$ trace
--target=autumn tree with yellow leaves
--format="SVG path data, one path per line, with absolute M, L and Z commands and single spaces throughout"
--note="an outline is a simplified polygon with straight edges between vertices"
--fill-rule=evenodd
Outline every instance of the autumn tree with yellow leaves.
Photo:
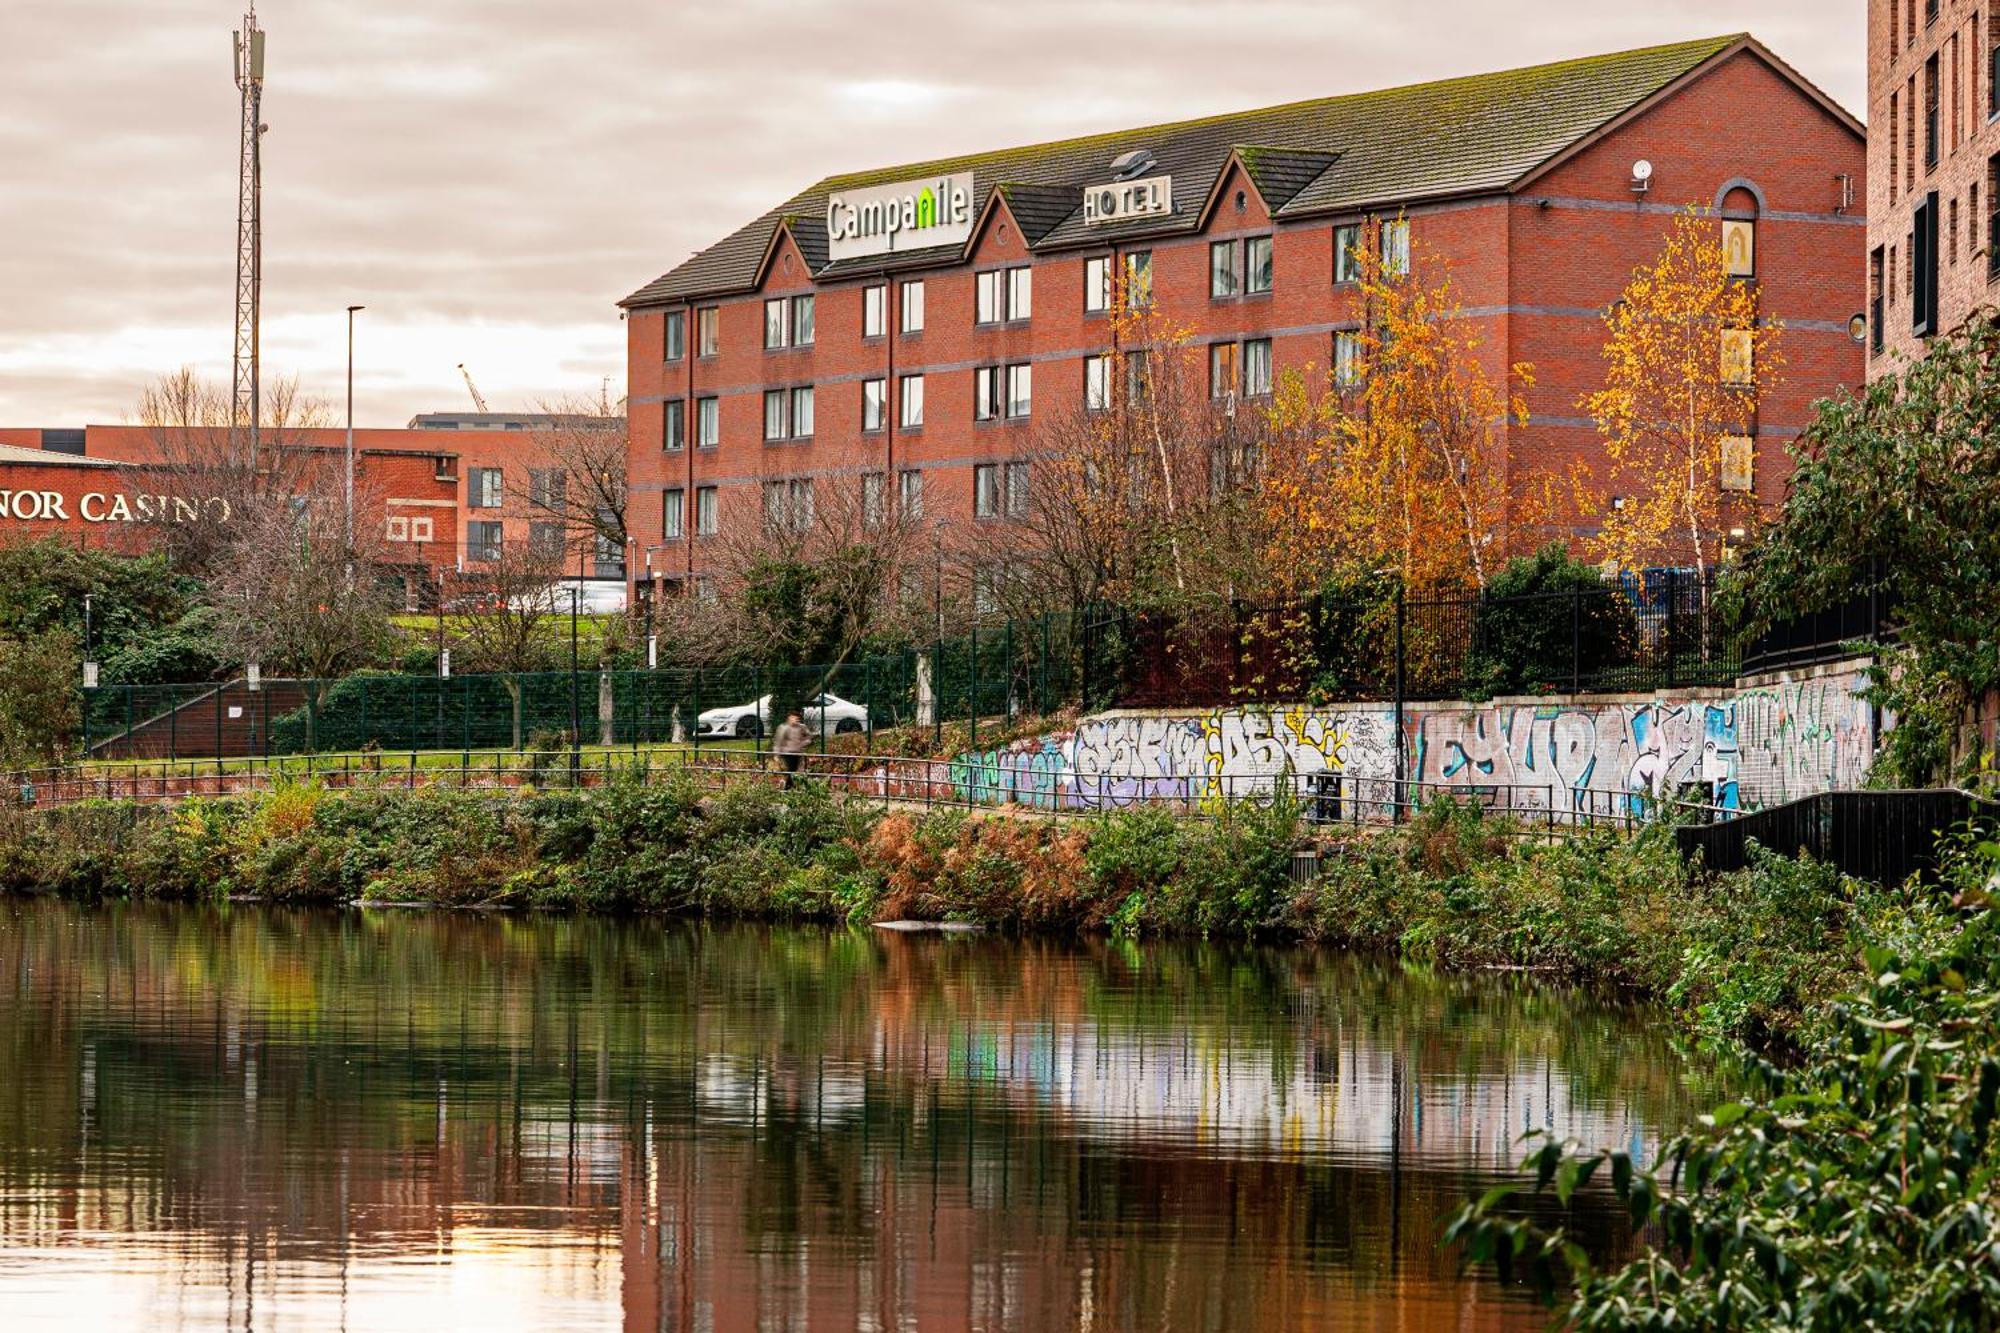
M 1751 487 L 1757 401 L 1774 384 L 1782 362 L 1779 323 L 1761 318 L 1755 281 L 1730 276 L 1720 219 L 1706 209 L 1690 208 L 1678 216 L 1657 259 L 1635 271 L 1621 298 L 1605 315 L 1605 386 L 1582 400 L 1603 438 L 1610 468 L 1607 486 L 1592 480 L 1581 488 L 1586 509 L 1606 490 L 1620 498 L 1605 512 L 1597 545 L 1604 557 L 1630 569 L 1691 558 L 1704 577 L 1732 527 L 1754 528 L 1760 509 Z
M 1482 332 L 1464 308 L 1445 261 L 1400 245 L 1385 256 L 1378 239 L 1357 252 L 1363 323 L 1322 384 L 1288 376 L 1269 413 L 1270 461 L 1263 489 L 1270 522 L 1272 573 L 1291 593 L 1303 593 L 1335 579 L 1386 568 L 1396 572 L 1406 590 L 1484 586 L 1502 550 L 1507 504 L 1503 438 L 1509 421 L 1526 422 L 1525 390 L 1533 384 L 1531 366 L 1508 366 L 1500 383 L 1489 371 Z

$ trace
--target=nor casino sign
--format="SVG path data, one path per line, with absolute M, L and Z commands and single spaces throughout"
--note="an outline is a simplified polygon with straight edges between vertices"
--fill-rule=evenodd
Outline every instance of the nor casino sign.
M 232 515 L 230 503 L 222 497 L 188 497 L 153 494 L 128 495 L 122 492 L 87 492 L 73 497 L 55 489 L 0 489 L 0 522 L 82 523 L 87 524 L 228 522 Z

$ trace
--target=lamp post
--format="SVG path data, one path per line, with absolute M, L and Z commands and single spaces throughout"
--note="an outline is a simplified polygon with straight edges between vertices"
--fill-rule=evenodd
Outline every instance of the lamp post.
M 577 581 L 571 590 L 570 701 L 572 748 L 571 753 L 571 786 L 577 785 L 580 765 L 579 633 L 580 600 L 583 589 L 585 554 L 580 544 Z
M 347 320 L 346 425 L 345 437 L 344 478 L 345 526 L 347 546 L 352 549 L 354 541 L 354 499 L 355 477 L 354 431 L 354 316 L 366 307 L 361 305 L 351 305 L 346 308 Z

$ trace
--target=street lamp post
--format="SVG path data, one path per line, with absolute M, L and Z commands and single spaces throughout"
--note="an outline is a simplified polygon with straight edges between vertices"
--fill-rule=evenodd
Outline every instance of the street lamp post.
M 352 549 L 354 541 L 354 499 L 355 477 L 354 427 L 354 316 L 366 307 L 361 305 L 351 305 L 346 308 L 347 318 L 347 352 L 344 502 L 347 546 Z
M 579 545 L 578 579 L 571 591 L 570 702 L 572 746 L 571 757 L 571 786 L 577 785 L 580 768 L 580 742 L 579 653 L 579 621 L 580 599 L 583 588 L 585 553 Z

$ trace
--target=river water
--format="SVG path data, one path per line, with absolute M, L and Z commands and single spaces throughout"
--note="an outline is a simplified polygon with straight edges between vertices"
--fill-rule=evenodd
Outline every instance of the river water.
M 1007 940 L 470 914 L 75 905 L 0 899 L 0 1329 L 94 1329 L 1163 1330 L 1541 1328 L 1540 1311 L 1437 1249 L 1441 1218 L 1511 1170 L 1520 1134 L 1535 1127 L 1643 1151 L 1703 1107 L 1717 1076 L 1675 1049 L 1657 1015 L 1516 977 L 1440 977 L 1373 960 L 1295 950 Z M 1607 1254 L 1626 1243 L 1608 1197 L 1589 1194 L 1574 1221 Z

